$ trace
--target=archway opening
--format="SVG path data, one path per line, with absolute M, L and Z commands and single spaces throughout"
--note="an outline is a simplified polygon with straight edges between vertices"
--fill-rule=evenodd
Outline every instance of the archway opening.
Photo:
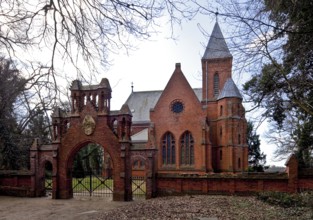
M 44 178 L 45 182 L 44 180 L 45 188 L 45 192 L 46 196 L 51 196 L 52 194 L 53 181 L 52 180 L 53 167 L 51 162 L 50 161 L 46 161 L 45 164 Z
M 114 185 L 113 180 L 113 165 L 111 157 L 109 153 L 105 151 L 101 145 L 93 143 L 89 143 L 80 149 L 76 154 L 74 158 L 72 169 L 72 188 L 74 197 L 83 196 L 95 196 L 102 197 L 106 196 L 111 197 L 113 194 L 113 189 Z

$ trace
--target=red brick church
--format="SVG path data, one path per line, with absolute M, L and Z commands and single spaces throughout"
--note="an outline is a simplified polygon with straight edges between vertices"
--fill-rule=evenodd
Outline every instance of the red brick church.
M 232 58 L 218 23 L 216 23 L 201 61 L 202 69 L 202 88 L 192 89 L 185 77 L 180 63 L 176 64 L 175 69 L 168 83 L 163 91 L 148 91 L 132 92 L 126 102 L 132 114 L 132 128 L 131 133 L 132 151 L 145 151 L 154 150 L 155 154 L 154 167 L 155 174 L 192 174 L 201 175 L 206 173 L 227 172 L 239 172 L 246 171 L 248 167 L 248 148 L 246 140 L 246 126 L 245 111 L 242 104 L 242 97 L 232 78 Z M 134 160 L 133 165 L 133 172 L 140 169 L 139 165 L 144 163 L 140 161 Z
M 147 199 L 161 194 L 204 193 L 241 193 L 245 194 L 266 191 L 296 192 L 302 189 L 313 189 L 313 171 L 298 169 L 298 162 L 294 154 L 286 161 L 286 173 L 246 173 L 248 166 L 248 148 L 246 140 L 246 126 L 245 111 L 242 104 L 242 97 L 232 78 L 232 57 L 217 22 L 216 23 L 201 61 L 202 67 L 202 89 L 192 89 L 182 71 L 181 64 L 177 63 L 168 83 L 163 91 L 150 91 L 132 92 L 124 105 L 118 111 L 111 111 L 110 106 L 112 88 L 107 79 L 102 79 L 99 85 L 84 85 L 78 80 L 73 81 L 71 88 L 71 111 L 67 112 L 59 108 L 55 109 L 52 115 L 53 132 L 52 143 L 43 146 L 37 138 L 30 147 L 30 169 L 21 173 L 14 171 L 0 172 L 0 193 L 24 196 L 44 196 L 48 185 L 51 189 L 52 198 L 68 199 L 74 197 L 76 186 L 72 180 L 81 178 L 75 174 L 74 164 L 77 153 L 91 143 L 103 148 L 104 173 L 97 173 L 98 183 L 96 190 L 90 186 L 93 178 L 91 174 L 81 176 L 86 179 L 90 175 L 89 184 L 82 187 L 91 194 L 99 192 L 100 186 L 110 190 L 113 200 L 131 201 L 136 190 L 142 190 Z

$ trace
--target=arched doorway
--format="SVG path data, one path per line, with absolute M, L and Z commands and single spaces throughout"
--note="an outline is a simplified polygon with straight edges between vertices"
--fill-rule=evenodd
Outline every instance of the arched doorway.
M 72 170 L 72 189 L 74 197 L 83 196 L 92 196 L 103 197 L 105 196 L 112 197 L 113 193 L 114 186 L 113 175 L 113 165 L 111 157 L 109 153 L 105 151 L 101 145 L 94 143 L 88 143 L 79 150 L 76 154 L 73 161 Z

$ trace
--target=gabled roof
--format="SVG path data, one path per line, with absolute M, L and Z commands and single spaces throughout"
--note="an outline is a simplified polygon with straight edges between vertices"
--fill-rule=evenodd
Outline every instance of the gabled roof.
M 210 38 L 204 54 L 202 58 L 203 59 L 210 59 L 227 58 L 231 58 L 232 56 L 228 48 L 223 35 L 219 26 L 218 22 L 216 22 L 214 27 Z
M 132 92 L 125 103 L 126 104 L 128 105 L 133 117 L 132 120 L 134 122 L 149 122 L 150 120 L 150 109 L 154 108 L 161 95 L 163 91 L 159 90 L 160 91 L 148 91 Z M 195 93 L 199 100 L 200 101 L 201 101 L 202 95 L 202 89 L 200 88 L 196 88 L 198 89 L 193 89 Z
M 230 97 L 238 98 L 242 99 L 242 97 L 239 91 L 232 78 L 228 78 L 225 83 L 224 86 L 223 90 L 220 93 L 217 99 L 218 100 L 225 98 L 232 98 Z

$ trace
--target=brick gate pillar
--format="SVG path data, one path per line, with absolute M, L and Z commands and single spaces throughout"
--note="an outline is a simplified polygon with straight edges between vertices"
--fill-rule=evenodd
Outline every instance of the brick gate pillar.
M 131 171 L 130 150 L 130 141 L 126 140 L 128 141 L 120 141 L 121 145 L 121 156 L 120 154 L 121 160 L 120 164 L 121 168 L 121 171 L 118 178 L 118 181 L 114 183 L 113 201 L 131 201 L 132 199 L 131 177 Z
M 121 109 L 117 119 L 118 123 L 117 126 L 117 130 L 120 146 L 120 157 L 120 161 L 119 168 L 120 172 L 119 177 L 114 180 L 118 180 L 117 181 L 114 187 L 113 198 L 114 201 L 132 201 L 132 195 L 131 172 L 132 172 L 131 161 L 130 149 L 131 143 L 131 127 L 132 115 L 128 105 L 124 104 Z M 115 170 L 118 167 L 114 167 Z
M 39 196 L 37 190 L 38 192 L 38 187 L 37 185 L 39 181 L 38 158 L 38 147 L 39 149 L 38 138 L 34 139 L 34 140 L 30 149 L 30 170 L 32 174 L 31 179 L 31 189 L 30 189 L 32 197 L 33 196 Z
M 146 180 L 146 199 L 150 199 L 156 196 L 156 186 L 155 179 L 154 162 L 154 152 L 149 152 L 148 155 L 147 159 L 147 163 L 149 163 L 147 167 L 150 169 L 146 170 L 146 176 L 145 174 Z
M 294 193 L 296 193 L 298 190 L 298 161 L 295 155 L 293 153 L 288 159 L 285 165 L 286 165 L 286 171 L 288 175 L 288 191 Z

